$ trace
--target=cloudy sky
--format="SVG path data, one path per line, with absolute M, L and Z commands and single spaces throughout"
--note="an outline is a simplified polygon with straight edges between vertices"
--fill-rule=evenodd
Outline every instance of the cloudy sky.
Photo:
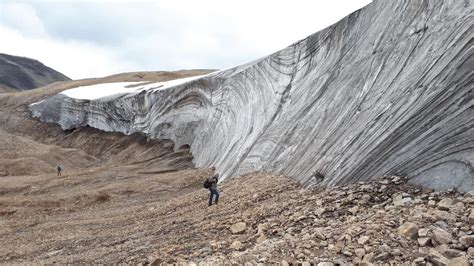
M 295 0 L 291 1 L 261 0 L 158 0 L 154 1 L 30 0 L 0 0 L 0 53 L 4 53 L 34 58 L 74 79 L 103 76 L 122 72 L 152 70 L 173 70 L 197 68 L 222 69 L 245 63 L 286 47 L 292 43 L 336 22 L 345 16 L 371 2 L 370 0 Z

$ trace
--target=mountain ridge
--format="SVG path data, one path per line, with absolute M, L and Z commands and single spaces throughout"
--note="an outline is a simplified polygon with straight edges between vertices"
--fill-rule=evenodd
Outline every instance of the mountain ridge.
M 0 53 L 0 85 L 14 90 L 26 90 L 38 88 L 59 81 L 67 81 L 72 79 L 59 72 L 43 64 L 39 61 L 34 59 Z

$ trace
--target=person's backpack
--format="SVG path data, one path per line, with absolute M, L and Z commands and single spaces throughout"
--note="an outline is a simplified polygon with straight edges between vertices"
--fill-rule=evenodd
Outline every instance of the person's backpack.
M 206 179 L 203 184 L 203 187 L 207 189 L 209 189 L 211 187 L 212 183 L 209 179 Z

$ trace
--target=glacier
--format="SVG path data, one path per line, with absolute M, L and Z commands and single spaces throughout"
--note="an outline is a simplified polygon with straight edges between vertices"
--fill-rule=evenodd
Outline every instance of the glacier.
M 404 175 L 412 182 L 438 189 L 456 188 L 465 191 L 474 190 L 474 164 L 473 7 L 472 1 L 377 0 L 331 26 L 268 56 L 243 65 L 202 76 L 165 84 L 107 84 L 94 88 L 77 88 L 61 93 L 29 106 L 32 115 L 42 121 L 57 123 L 65 130 L 87 126 L 103 130 L 129 134 L 140 132 L 153 139 L 172 139 L 177 147 L 189 145 L 197 167 L 215 167 L 224 179 L 254 171 L 267 171 L 283 173 L 309 186 L 317 185 L 330 186 L 376 178 L 387 175 Z M 99 90 L 101 86 L 106 86 L 112 89 L 98 96 L 90 91 Z

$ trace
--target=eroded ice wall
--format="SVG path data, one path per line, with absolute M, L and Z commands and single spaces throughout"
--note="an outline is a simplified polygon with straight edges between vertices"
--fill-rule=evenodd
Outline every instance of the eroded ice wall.
M 210 74 L 201 78 L 163 89 L 146 88 L 91 100 L 81 100 L 59 94 L 29 107 L 34 116 L 44 121 L 59 123 L 65 130 L 87 125 L 108 131 L 117 131 L 127 133 L 142 132 L 153 138 L 173 139 L 178 146 L 189 144 L 197 166 L 215 166 L 224 177 L 260 170 L 278 171 L 309 184 L 319 182 L 314 173 L 325 175 L 322 184 L 329 185 L 368 179 L 390 174 L 405 174 L 415 182 L 438 188 L 457 187 L 463 190 L 474 190 L 474 179 L 473 38 L 473 1 L 385 0 L 375 2 L 352 14 L 332 26 L 269 56 L 242 66 Z

